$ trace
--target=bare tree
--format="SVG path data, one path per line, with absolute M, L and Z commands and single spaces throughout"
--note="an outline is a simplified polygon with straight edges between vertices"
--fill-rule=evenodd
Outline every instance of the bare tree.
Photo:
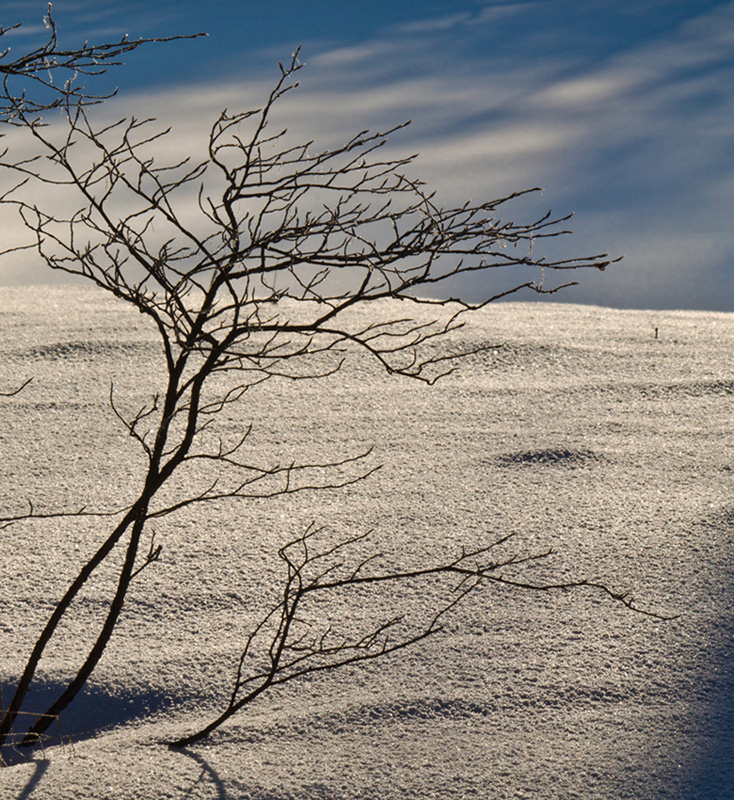
M 28 378 L 19 386 L 12 390 L 8 391 L 0 392 L 0 397 L 11 397 L 16 395 L 20 393 L 32 380 L 32 378 Z
M 0 92 L 0 119 L 10 120 L 21 110 L 27 115 L 70 103 L 97 103 L 109 98 L 110 94 L 96 94 L 80 82 L 86 78 L 96 78 L 112 67 L 121 65 L 120 57 L 144 44 L 156 42 L 167 42 L 185 38 L 195 38 L 205 34 L 130 40 L 126 35 L 118 41 L 95 44 L 85 42 L 80 46 L 69 48 L 60 46 L 51 2 L 43 21 L 48 31 L 45 41 L 37 47 L 16 55 L 10 46 L 4 47 L 8 34 L 22 27 L 22 23 L 0 28 L 0 74 L 2 81 Z
M 508 534 L 483 547 L 470 551 L 463 550 L 453 559 L 433 566 L 411 569 L 366 570 L 381 557 L 377 552 L 366 558 L 344 561 L 344 550 L 368 537 L 366 533 L 346 540 L 319 542 L 321 531 L 312 526 L 302 535 L 279 550 L 286 572 L 280 599 L 263 617 L 248 636 L 236 667 L 231 693 L 220 714 L 202 729 L 170 743 L 177 748 L 201 740 L 268 689 L 309 675 L 380 658 L 413 645 L 443 631 L 442 619 L 477 588 L 489 583 L 535 592 L 567 591 L 584 588 L 599 592 L 635 611 L 659 618 L 664 616 L 638 608 L 626 594 L 613 592 L 601 582 L 585 580 L 546 583 L 519 578 L 516 571 L 547 559 L 552 550 L 498 555 L 515 534 Z M 317 596 L 338 594 L 341 598 L 358 588 L 367 588 L 376 593 L 395 583 L 423 583 L 430 579 L 441 579 L 449 584 L 445 587 L 446 599 L 418 624 L 407 620 L 402 614 L 386 616 L 372 624 L 366 624 L 356 634 L 346 635 L 326 624 L 314 624 L 307 618 L 305 606 Z M 347 616 L 342 603 L 340 615 Z
M 261 108 L 239 113 L 222 112 L 211 128 L 204 161 L 162 162 L 167 132 L 134 117 L 99 127 L 84 102 L 64 102 L 64 125 L 41 126 L 29 107 L 15 105 L 15 120 L 39 146 L 37 157 L 19 161 L 3 157 L 0 166 L 17 176 L 17 184 L 3 195 L 35 238 L 37 253 L 50 269 L 82 277 L 137 309 L 159 333 L 165 381 L 146 403 L 127 414 L 110 389 L 110 408 L 146 457 L 136 500 L 123 508 L 39 512 L 32 506 L 0 518 L 4 525 L 62 516 L 95 516 L 112 525 L 58 602 L 28 658 L 0 727 L 0 744 L 11 730 L 46 647 L 79 591 L 110 554 L 122 548 L 124 556 L 97 639 L 63 692 L 32 727 L 24 742 L 31 745 L 83 687 L 107 646 L 134 578 L 158 559 L 162 548 L 145 534 L 151 522 L 186 507 L 285 495 L 309 489 L 341 487 L 364 479 L 373 471 L 364 452 L 315 463 L 275 463 L 250 446 L 249 428 L 233 440 L 217 433 L 216 419 L 227 406 L 248 401 L 254 388 L 272 379 L 313 380 L 338 373 L 349 353 L 364 353 L 390 373 L 431 383 L 452 371 L 465 352 L 448 353 L 439 346 L 443 336 L 463 325 L 466 313 L 523 287 L 541 293 L 557 291 L 531 279 L 473 305 L 459 298 L 427 299 L 426 290 L 467 273 L 521 267 L 555 271 L 584 268 L 603 269 L 611 262 L 605 255 L 551 262 L 534 255 L 533 242 L 568 233 L 561 226 L 569 218 L 546 215 L 523 224 L 499 219 L 501 208 L 527 191 L 486 202 L 442 209 L 420 181 L 409 175 L 413 159 L 382 156 L 387 138 L 402 125 L 382 133 L 363 131 L 342 145 L 316 151 L 312 142 L 294 144 L 286 130 L 271 130 L 273 108 L 294 88 L 301 65 L 295 53 Z M 535 591 L 588 587 L 637 610 L 631 599 L 596 582 L 538 583 L 509 575 L 505 570 L 545 559 L 547 552 L 489 557 L 508 537 L 433 566 L 401 570 L 369 557 L 348 568 L 342 562 L 356 538 L 324 543 L 314 527 L 279 551 L 286 571 L 280 600 L 246 638 L 230 697 L 219 719 L 176 745 L 200 739 L 268 688 L 308 674 L 387 655 L 440 631 L 442 617 L 480 585 L 493 582 Z M 453 579 L 444 601 L 422 625 L 406 629 L 398 618 L 385 618 L 346 640 L 304 628 L 299 612 L 315 595 L 436 578 Z M 173 478 L 205 466 L 211 478 L 190 495 L 174 496 L 164 491 Z M 75 212 L 67 215 L 36 202 L 39 185 L 72 192 Z M 368 320 L 353 312 L 388 299 L 397 311 L 388 321 Z M 192 203 L 199 217 L 192 223 Z

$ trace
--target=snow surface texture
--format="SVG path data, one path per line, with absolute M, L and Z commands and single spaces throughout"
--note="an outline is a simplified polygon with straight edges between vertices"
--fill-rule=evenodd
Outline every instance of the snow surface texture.
M 155 525 L 163 556 L 135 582 L 117 633 L 87 690 L 54 727 L 64 742 L 22 757 L 6 748 L 0 778 L 0 798 L 116 798 L 256 798 L 260 800 L 348 800 L 352 798 L 734 798 L 734 494 L 734 414 L 734 314 L 622 311 L 564 305 L 507 303 L 480 312 L 446 346 L 501 343 L 505 346 L 467 359 L 460 371 L 433 387 L 386 376 L 359 357 L 337 378 L 308 383 L 269 382 L 221 422 L 233 431 L 253 421 L 252 448 L 264 461 L 340 457 L 374 444 L 372 463 L 385 465 L 370 479 L 348 489 L 187 511 Z M 510 548 L 523 552 L 552 546 L 557 553 L 527 577 L 598 577 L 616 589 L 629 589 L 642 607 L 682 615 L 673 622 L 656 622 L 588 592 L 549 595 L 484 588 L 449 619 L 445 633 L 383 661 L 298 683 L 265 695 L 201 744 L 179 752 L 161 743 L 211 721 L 227 694 L 243 635 L 278 587 L 277 547 L 314 521 L 341 535 L 375 529 L 365 548 L 407 564 L 430 563 L 514 530 L 520 535 Z M 142 316 L 94 290 L 70 287 L 3 288 L 0 298 L 0 391 L 33 376 L 33 382 L 16 397 L 0 398 L 0 473 L 4 513 L 20 511 L 27 497 L 39 508 L 115 506 L 133 495 L 142 459 L 107 406 L 111 379 L 120 405 L 132 409 L 158 386 L 161 372 L 154 336 Z M 1 531 L 0 680 L 5 699 L 52 604 L 106 530 L 105 522 L 76 519 L 18 524 Z M 108 594 L 113 564 L 92 582 L 42 663 L 41 679 L 28 705 L 37 710 L 86 653 Z M 383 603 L 418 615 L 446 586 L 404 587 Z M 362 610 L 347 605 L 318 611 L 350 620 Z

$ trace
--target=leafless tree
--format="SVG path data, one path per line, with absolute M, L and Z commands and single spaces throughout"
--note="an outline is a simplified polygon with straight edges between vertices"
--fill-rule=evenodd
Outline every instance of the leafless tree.
M 535 592 L 567 591 L 584 588 L 599 592 L 637 612 L 660 618 L 659 614 L 639 609 L 626 594 L 614 592 L 601 582 L 586 580 L 543 583 L 518 577 L 517 571 L 549 558 L 552 550 L 507 554 L 504 547 L 516 534 L 509 534 L 473 551 L 462 550 L 455 558 L 432 566 L 412 569 L 368 569 L 380 556 L 376 553 L 360 560 L 344 559 L 346 549 L 370 535 L 365 533 L 346 540 L 319 541 L 321 531 L 313 527 L 278 551 L 286 572 L 280 599 L 262 618 L 247 637 L 235 670 L 231 693 L 220 714 L 202 729 L 170 743 L 176 747 L 186 746 L 204 738 L 267 689 L 310 675 L 380 658 L 413 645 L 443 631 L 442 619 L 479 587 L 489 583 Z M 400 614 L 388 615 L 371 624 L 367 623 L 355 634 L 345 634 L 322 622 L 314 624 L 307 616 L 307 605 L 318 596 L 346 595 L 364 587 L 377 594 L 387 586 L 402 583 L 420 584 L 432 579 L 442 579 L 445 584 L 445 600 L 417 625 Z M 342 601 L 339 616 L 350 617 L 354 608 L 347 614 Z
M 136 500 L 123 508 L 40 512 L 32 506 L 0 518 L 5 525 L 63 516 L 95 516 L 111 526 L 55 607 L 33 649 L 0 725 L 0 743 L 12 728 L 45 649 L 80 590 L 109 555 L 121 548 L 125 555 L 97 639 L 63 692 L 32 727 L 24 743 L 33 743 L 86 683 L 110 640 L 134 578 L 158 559 L 162 548 L 146 533 L 150 522 L 188 507 L 286 495 L 314 488 L 338 488 L 364 479 L 374 470 L 363 452 L 318 463 L 275 463 L 251 446 L 248 428 L 232 441 L 216 433 L 216 419 L 229 405 L 248 401 L 254 388 L 272 379 L 314 380 L 340 372 L 348 353 L 364 353 L 390 373 L 430 383 L 452 371 L 465 352 L 449 353 L 439 347 L 442 337 L 463 325 L 467 312 L 524 287 L 539 293 L 557 291 L 535 281 L 520 281 L 512 288 L 473 305 L 459 298 L 428 299 L 426 290 L 468 273 L 522 267 L 559 272 L 582 268 L 603 269 L 611 262 L 605 255 L 552 262 L 535 255 L 538 241 L 564 234 L 565 217 L 546 216 L 523 223 L 500 220 L 499 211 L 526 191 L 491 201 L 443 209 L 411 172 L 413 159 L 382 156 L 388 136 L 402 126 L 381 133 L 362 131 L 342 145 L 317 151 L 312 142 L 295 144 L 286 130 L 272 129 L 273 108 L 294 88 L 301 65 L 296 52 L 260 109 L 220 114 L 211 128 L 204 160 L 162 161 L 168 131 L 158 129 L 154 121 L 131 118 L 99 126 L 85 102 L 64 102 L 64 125 L 41 126 L 31 106 L 15 105 L 15 120 L 39 146 L 37 156 L 19 161 L 3 156 L 0 167 L 18 177 L 1 201 L 15 206 L 48 268 L 81 277 L 138 309 L 158 333 L 166 375 L 158 393 L 129 413 L 110 390 L 110 408 L 146 457 Z M 538 591 L 587 587 L 637 610 L 630 599 L 597 582 L 539 583 L 512 576 L 506 569 L 542 561 L 547 552 L 490 557 L 509 537 L 428 567 L 401 570 L 369 557 L 348 568 L 342 561 L 360 536 L 326 543 L 314 527 L 279 551 L 286 573 L 280 599 L 246 639 L 228 703 L 218 720 L 175 744 L 183 745 L 201 738 L 265 690 L 307 674 L 386 655 L 439 632 L 442 618 L 480 585 L 492 582 Z M 300 612 L 314 596 L 437 578 L 455 580 L 430 618 L 412 630 L 393 617 L 376 622 L 351 638 L 335 638 L 330 631 L 305 629 Z M 173 476 L 206 467 L 211 478 L 190 495 L 174 497 L 163 491 Z M 72 192 L 74 212 L 65 214 L 38 202 L 38 186 Z M 395 313 L 387 322 L 353 313 L 385 300 L 394 302 Z
M 32 378 L 28 378 L 19 386 L 14 389 L 7 391 L 0 392 L 0 397 L 11 397 L 16 395 L 20 393 L 32 380 Z
M 98 103 L 112 95 L 95 93 L 80 82 L 86 78 L 94 78 L 105 73 L 111 67 L 122 65 L 119 57 L 147 43 L 172 41 L 202 35 L 130 40 L 126 35 L 118 41 L 95 44 L 85 42 L 79 46 L 70 48 L 59 45 L 55 20 L 52 15 L 52 4 L 49 3 L 44 23 L 48 31 L 46 39 L 38 46 L 17 55 L 9 45 L 5 47 L 8 35 L 23 26 L 21 22 L 6 27 L 0 26 L 0 74 L 2 81 L 0 92 L 0 117 L 6 121 L 13 118 L 21 109 L 25 114 L 39 113 L 67 103 Z

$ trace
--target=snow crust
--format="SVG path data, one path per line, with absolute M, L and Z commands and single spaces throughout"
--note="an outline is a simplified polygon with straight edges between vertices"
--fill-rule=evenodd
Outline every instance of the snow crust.
M 213 798 L 320 800 L 507 798 L 730 798 L 734 796 L 734 436 L 734 314 L 619 310 L 558 304 L 505 303 L 482 310 L 446 342 L 447 347 L 503 344 L 466 360 L 460 370 L 432 387 L 386 376 L 363 358 L 352 358 L 341 375 L 312 383 L 269 382 L 221 420 L 227 431 L 254 424 L 250 448 L 265 460 L 343 457 L 374 444 L 371 463 L 384 465 L 371 478 L 347 489 L 189 510 L 154 525 L 163 556 L 136 581 L 116 635 L 87 690 L 61 718 L 47 747 L 25 754 L 4 747 L 0 797 L 22 800 Z M 210 721 L 227 697 L 243 636 L 279 587 L 276 549 L 313 521 L 339 536 L 375 530 L 355 560 L 372 550 L 401 563 L 428 563 L 516 530 L 518 552 L 553 547 L 555 554 L 527 577 L 596 578 L 632 593 L 641 607 L 681 617 L 664 623 L 628 611 L 592 593 L 536 594 L 488 587 L 449 618 L 445 633 L 386 660 L 298 683 L 265 695 L 203 743 L 179 752 L 163 744 Z M 37 509 L 118 506 L 133 495 L 142 463 L 140 454 L 108 408 L 110 381 L 121 404 L 133 409 L 161 385 L 161 360 L 154 333 L 140 315 L 95 290 L 77 287 L 4 288 L 0 296 L 0 392 L 34 378 L 17 396 L 0 398 L 0 515 L 21 511 L 29 498 Z M 106 532 L 105 520 L 68 519 L 16 524 L 0 531 L 0 684 L 5 700 L 54 601 Z M 45 659 L 28 708 L 38 708 L 81 662 L 104 609 L 117 560 L 92 581 Z M 425 613 L 445 585 L 401 590 L 379 602 L 410 614 Z M 361 609 L 349 600 L 322 613 L 351 620 Z

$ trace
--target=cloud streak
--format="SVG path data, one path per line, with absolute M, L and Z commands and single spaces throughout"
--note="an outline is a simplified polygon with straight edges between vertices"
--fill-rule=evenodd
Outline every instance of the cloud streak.
M 447 203 L 498 196 L 539 183 L 547 193 L 529 202 L 525 213 L 531 216 L 551 204 L 558 214 L 576 210 L 575 237 L 552 245 L 551 256 L 608 251 L 627 256 L 620 266 L 564 295 L 563 300 L 636 307 L 695 307 L 734 311 L 731 256 L 734 245 L 729 213 L 734 201 L 734 157 L 730 154 L 734 131 L 734 3 L 724 3 L 645 40 L 618 44 L 601 58 L 583 50 L 568 51 L 564 38 L 532 59 L 520 57 L 526 44 L 538 41 L 537 17 L 545 3 L 500 4 L 385 28 L 382 34 L 353 43 L 303 47 L 307 66 L 300 89 L 285 101 L 278 123 L 326 145 L 364 128 L 383 129 L 409 118 L 414 124 L 391 144 L 393 154 L 421 151 L 416 171 L 434 185 Z M 191 151 L 220 109 L 254 107 L 264 100 L 275 73 L 262 70 L 245 82 L 238 75 L 170 90 L 132 93 L 103 110 L 106 116 L 133 110 L 138 117 L 151 114 L 173 124 L 172 153 Z M 506 43 L 484 53 L 478 45 L 494 42 L 511 22 L 517 37 L 512 58 Z M 479 280 L 463 288 L 477 298 L 493 288 Z

